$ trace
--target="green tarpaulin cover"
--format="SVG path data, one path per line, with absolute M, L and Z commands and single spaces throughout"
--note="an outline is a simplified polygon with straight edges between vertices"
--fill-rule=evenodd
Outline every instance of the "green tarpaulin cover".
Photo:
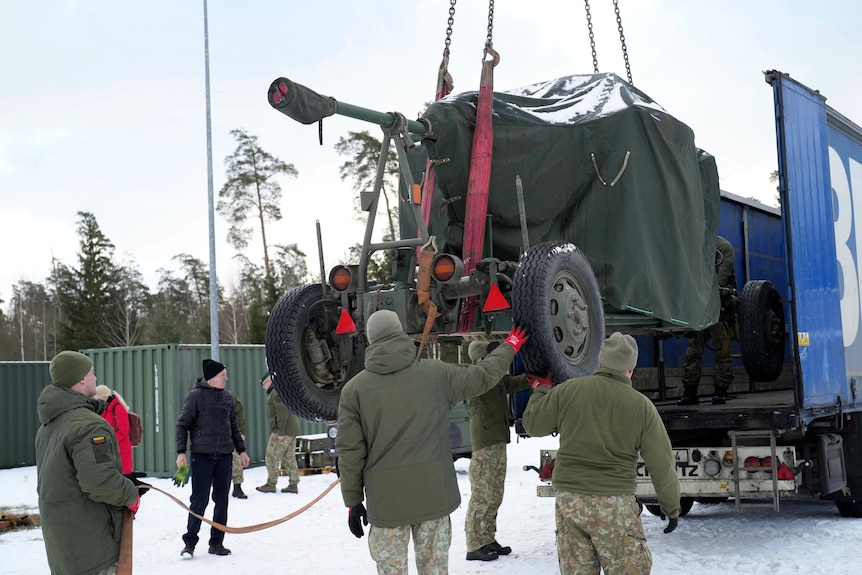
M 693 131 L 641 92 L 614 74 L 574 75 L 495 94 L 493 109 L 494 145 L 484 256 L 516 261 L 523 250 L 515 180 L 518 175 L 522 179 L 530 245 L 561 238 L 578 246 L 590 260 L 608 311 L 635 311 L 675 325 L 696 329 L 717 322 L 719 307 L 714 261 L 720 195 L 715 158 L 695 147 Z M 460 255 L 477 91 L 447 97 L 431 105 L 424 115 L 433 130 L 411 154 L 411 169 L 418 175 L 425 169 L 425 156 L 431 158 L 437 181 L 429 228 L 443 250 Z M 416 232 L 405 222 L 402 218 L 402 235 Z

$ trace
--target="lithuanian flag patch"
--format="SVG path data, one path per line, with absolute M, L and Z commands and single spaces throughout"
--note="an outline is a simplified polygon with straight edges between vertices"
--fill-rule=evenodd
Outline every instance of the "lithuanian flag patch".
M 105 444 L 106 440 L 104 436 L 98 436 L 92 438 L 92 444 L 95 445 L 100 445 Z

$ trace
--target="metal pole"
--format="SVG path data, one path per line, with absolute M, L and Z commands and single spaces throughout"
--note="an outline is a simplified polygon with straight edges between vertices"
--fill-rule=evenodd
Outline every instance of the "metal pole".
M 518 206 L 522 238 L 522 253 L 529 249 L 530 245 L 529 244 L 528 231 L 525 210 L 524 194 L 523 190 L 522 181 L 519 175 L 516 175 L 515 184 L 516 182 L 516 195 Z
M 220 359 L 219 346 L 218 288 L 216 268 L 214 212 L 213 175 L 211 124 L 210 87 L 208 35 L 207 0 L 203 0 L 204 17 L 205 69 L 206 117 L 207 151 L 208 200 L 210 273 L 210 320 L 211 342 L 211 358 L 217 361 Z

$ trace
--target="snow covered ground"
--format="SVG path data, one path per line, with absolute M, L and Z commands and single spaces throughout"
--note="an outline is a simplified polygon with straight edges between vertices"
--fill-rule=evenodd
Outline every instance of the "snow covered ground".
M 657 574 L 678 573 L 703 575 L 829 573 L 835 575 L 862 573 L 857 553 L 862 539 L 862 520 L 841 518 L 833 503 L 797 500 L 783 501 L 779 514 L 768 508 L 750 508 L 737 513 L 732 502 L 716 505 L 695 505 L 673 534 L 662 534 L 665 522 L 645 512 L 643 519 Z M 234 554 L 221 558 L 206 554 L 207 525 L 196 557 L 190 561 L 179 557 L 187 513 L 162 494 L 154 492 L 145 495 L 134 528 L 134 562 L 136 575 L 161 575 L 165 573 L 252 573 L 259 575 L 290 573 L 376 574 L 367 546 L 367 538 L 357 539 L 347 529 L 347 515 L 338 487 L 300 516 L 267 530 L 242 535 L 226 535 L 225 544 Z M 537 474 L 521 470 L 524 464 L 537 465 L 541 448 L 557 448 L 557 439 L 551 437 L 522 440 L 509 446 L 509 465 L 504 502 L 498 521 L 498 541 L 513 548 L 513 554 L 488 563 L 465 561 L 464 512 L 469 495 L 468 459 L 456 462 L 463 505 L 452 514 L 453 530 L 449 570 L 452 575 L 489 573 L 515 575 L 558 573 L 554 540 L 553 499 L 536 497 Z M 230 499 L 229 525 L 239 527 L 275 519 L 291 513 L 321 493 L 337 477 L 333 474 L 302 476 L 299 494 L 262 494 L 253 489 L 265 481 L 265 468 L 246 469 L 244 487 L 249 496 L 247 500 Z M 40 529 L 0 533 L 0 571 L 6 575 L 48 573 Z M 38 513 L 35 466 L 0 471 L 0 506 L 14 513 Z M 154 479 L 152 483 L 187 501 L 191 487 L 176 488 L 169 479 Z M 287 484 L 286 478 L 280 478 L 279 488 Z M 416 571 L 411 559 L 411 574 Z

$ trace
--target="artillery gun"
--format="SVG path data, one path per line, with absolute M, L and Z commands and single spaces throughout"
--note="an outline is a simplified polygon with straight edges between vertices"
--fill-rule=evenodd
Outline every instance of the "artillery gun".
M 326 283 L 297 286 L 282 296 L 272 311 L 267 329 L 265 355 L 278 393 L 295 414 L 309 420 L 336 420 L 341 387 L 364 366 L 365 321 L 378 308 L 396 311 L 406 332 L 422 342 L 449 335 L 464 340 L 501 338 L 515 322 L 531 336 L 520 353 L 525 371 L 552 373 L 555 383 L 594 372 L 606 327 L 633 334 L 662 335 L 702 329 L 718 320 L 719 300 L 713 265 L 719 201 L 718 177 L 713 157 L 694 147 L 692 131 L 635 88 L 613 74 L 570 76 L 494 95 L 494 157 L 486 213 L 478 215 L 489 220 L 479 261 L 463 260 L 464 227 L 477 218 L 466 213 L 467 175 L 475 116 L 475 92 L 451 96 L 434 103 L 418 120 L 343 103 L 282 77 L 270 83 L 267 100 L 274 109 L 303 124 L 314 124 L 335 113 L 379 125 L 384 135 L 374 190 L 362 193 L 361 203 L 369 216 L 357 265 L 337 265 L 328 272 Z M 394 144 L 399 162 L 400 240 L 372 242 L 387 153 Z M 392 263 L 391 282 L 381 286 L 368 278 L 368 263 L 373 253 L 388 249 Z M 763 322 L 753 327 L 760 360 L 778 346 L 776 334 L 764 332 Z M 429 158 L 436 176 L 435 190 L 421 190 L 418 182 Z M 423 194 L 432 194 L 433 209 L 422 213 Z

